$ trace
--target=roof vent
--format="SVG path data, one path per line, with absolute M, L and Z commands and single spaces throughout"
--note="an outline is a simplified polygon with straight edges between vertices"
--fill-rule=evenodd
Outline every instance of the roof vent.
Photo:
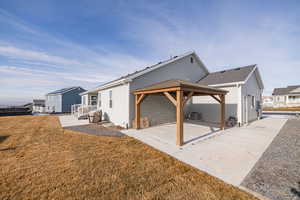
M 172 58 L 177 58 L 179 56 L 175 56 Z
M 224 70 L 219 73 L 223 73 L 227 71 L 225 70 Z
M 158 62 L 158 64 L 161 64 L 163 62 Z
M 234 70 L 240 70 L 242 68 L 237 68 Z

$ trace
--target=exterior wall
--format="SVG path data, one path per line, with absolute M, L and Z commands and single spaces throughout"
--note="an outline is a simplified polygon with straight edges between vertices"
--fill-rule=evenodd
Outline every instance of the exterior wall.
M 273 95 L 274 99 L 274 107 L 285 107 L 300 106 L 300 96 L 298 95 Z
M 221 117 L 221 106 L 219 102 L 218 102 L 210 96 L 195 96 L 193 97 L 192 98 L 192 102 L 188 106 L 188 113 L 193 112 L 197 112 L 201 114 L 202 116 L 202 120 L 209 122 L 220 123 Z M 238 118 L 238 97 L 239 87 L 235 86 L 229 86 L 225 87 L 218 87 L 219 89 L 223 89 L 228 91 L 227 95 L 225 97 L 225 118 L 226 120 L 231 116 Z
M 65 93 L 62 96 L 62 112 L 66 113 L 71 112 L 71 106 L 74 104 L 80 104 L 81 102 L 81 96 L 79 94 L 85 91 L 84 89 L 78 88 Z
M 45 112 L 45 106 L 33 106 L 32 108 L 32 112 Z
M 85 106 L 92 105 L 92 98 L 91 100 L 92 96 L 96 96 L 98 98 L 97 95 L 98 97 L 98 93 L 87 93 L 89 94 L 82 95 L 81 98 L 81 104 Z M 97 99 L 94 101 L 96 102 L 95 106 L 97 106 L 97 103 L 98 99 Z
M 289 107 L 296 106 L 300 106 L 300 95 L 289 95 L 287 98 L 287 106 Z
M 98 94 L 98 110 L 102 110 L 103 119 L 108 120 L 112 122 L 117 125 L 125 127 L 129 126 L 129 83 L 123 85 L 117 86 L 103 90 L 99 91 Z M 110 108 L 109 103 L 110 105 L 109 92 L 112 91 L 112 108 Z M 101 106 L 99 106 L 99 101 L 101 101 Z M 99 98 L 101 95 L 101 99 Z
M 46 112 L 50 112 L 48 113 L 55 112 L 62 112 L 62 95 L 60 94 L 56 94 L 58 95 L 46 95 L 45 105 L 46 107 Z
M 255 120 L 259 117 L 261 117 L 261 113 L 262 95 L 262 90 L 259 86 L 256 77 L 255 73 L 253 73 L 247 82 L 243 85 L 242 86 L 242 114 L 242 122 L 245 123 Z M 255 103 L 253 107 L 252 105 L 252 101 L 251 99 L 253 95 L 255 98 Z
M 81 97 L 81 104 L 85 106 L 87 106 L 89 101 L 88 102 L 89 95 L 87 94 L 83 95 Z
M 130 85 L 130 92 L 143 87 L 156 83 L 167 80 L 174 79 L 187 80 L 185 81 L 195 82 L 199 80 L 207 74 L 203 67 L 202 68 L 194 56 L 188 56 L 162 67 L 145 74 L 133 80 Z M 176 113 L 175 106 L 164 96 L 150 95 L 141 103 L 141 117 L 148 117 L 150 121 L 150 125 L 156 125 L 162 123 L 171 122 L 175 121 Z M 135 115 L 134 95 L 130 93 L 130 99 L 129 97 L 130 105 L 130 122 L 134 121 Z M 191 57 L 193 57 L 193 63 L 191 63 Z

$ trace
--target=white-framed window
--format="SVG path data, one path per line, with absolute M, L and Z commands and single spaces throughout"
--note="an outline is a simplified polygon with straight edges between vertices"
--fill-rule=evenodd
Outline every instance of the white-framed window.
M 113 104 L 112 99 L 112 90 L 110 90 L 109 93 L 109 108 L 112 108 Z
M 98 93 L 98 106 L 101 107 L 101 102 L 102 104 L 101 99 L 101 93 Z
M 254 108 L 255 108 L 255 96 L 251 96 L 251 107 Z
M 91 96 L 90 97 L 90 105 L 97 105 L 97 95 L 93 95 Z

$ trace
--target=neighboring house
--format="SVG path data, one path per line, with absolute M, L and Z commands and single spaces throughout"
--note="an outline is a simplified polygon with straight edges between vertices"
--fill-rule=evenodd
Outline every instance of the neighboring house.
M 32 112 L 41 112 L 39 113 L 45 112 L 45 100 L 41 99 L 34 99 L 33 101 L 32 108 Z
M 71 106 L 74 104 L 80 104 L 81 102 L 81 97 L 79 94 L 85 91 L 83 88 L 79 87 L 67 87 L 69 88 L 65 88 L 46 94 L 45 107 L 46 105 L 46 112 L 53 113 L 66 113 L 71 112 Z
M 292 86 L 289 86 L 285 88 L 275 88 L 272 94 L 273 95 L 274 107 L 287 107 L 300 106 L 300 85 L 296 85 Z
M 273 97 L 271 96 L 264 96 L 262 97 L 263 103 L 263 107 L 273 107 Z
M 156 64 L 152 66 L 122 77 L 85 92 L 81 94 L 83 99 L 82 106 L 91 105 L 92 96 L 97 96 L 97 109 L 102 110 L 103 118 L 123 127 L 131 127 L 133 119 L 135 118 L 135 108 L 133 91 L 153 84 L 168 80 L 183 80 L 204 85 L 208 85 L 227 90 L 230 92 L 226 95 L 226 119 L 230 116 L 236 117 L 241 124 L 258 118 L 261 113 L 259 108 L 263 86 L 258 69 L 256 65 L 219 72 L 210 73 L 195 52 L 190 52 L 183 55 L 174 57 L 170 59 Z M 164 96 L 158 95 L 147 96 L 141 105 L 141 117 L 147 117 L 152 125 L 169 122 L 174 122 L 176 118 L 175 106 Z M 204 98 L 200 101 L 201 97 L 194 97 L 184 108 L 185 115 L 191 112 L 196 112 L 203 113 L 203 120 L 218 122 L 220 121 L 220 111 L 216 109 L 219 105 L 218 102 L 212 102 L 213 98 L 210 99 Z M 209 103 L 211 108 L 207 116 L 206 107 Z

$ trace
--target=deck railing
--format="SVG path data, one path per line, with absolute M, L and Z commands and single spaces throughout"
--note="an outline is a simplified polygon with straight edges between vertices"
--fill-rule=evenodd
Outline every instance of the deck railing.
M 71 106 L 71 111 L 72 115 L 78 118 L 82 116 L 86 115 L 90 112 L 92 111 L 96 111 L 97 110 L 97 106 L 95 105 L 87 105 L 75 104 Z

